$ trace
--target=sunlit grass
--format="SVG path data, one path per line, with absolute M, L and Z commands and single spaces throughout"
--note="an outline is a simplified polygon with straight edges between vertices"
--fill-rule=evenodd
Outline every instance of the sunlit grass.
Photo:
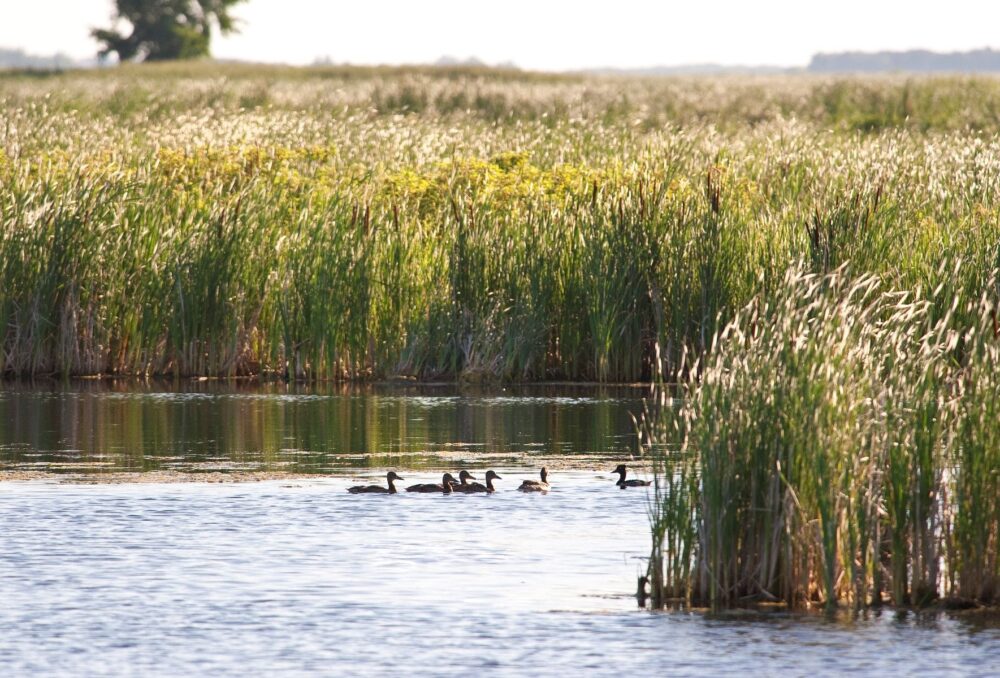
M 408 378 L 492 382 L 548 379 L 677 382 L 682 400 L 657 402 L 643 423 L 644 443 L 657 452 L 651 575 L 656 603 L 668 597 L 721 607 L 766 599 L 801 605 L 923 604 L 943 596 L 994 602 L 999 588 L 1000 493 L 997 274 L 1000 267 L 1000 81 L 987 78 L 682 78 L 657 80 L 569 77 L 474 69 L 307 69 L 179 64 L 86 73 L 0 76 L 0 373 L 23 375 L 268 375 L 313 380 Z
M 938 262 L 961 257 L 963 302 L 981 293 L 998 256 L 998 143 L 974 130 L 992 126 L 993 80 L 815 79 L 810 78 L 619 80 L 471 70 L 229 67 L 183 64 L 37 77 L 0 77 L 0 103 L 6 132 L 0 145 L 0 322 L 3 328 L 0 370 L 20 374 L 282 375 L 311 379 L 415 377 L 481 381 L 556 379 L 630 381 L 680 377 L 682 354 L 705 354 L 720 326 L 757 295 L 778 292 L 790 267 L 803 260 L 818 273 L 847 262 L 898 290 L 931 290 L 943 283 Z
M 996 269 L 975 293 L 962 293 L 962 265 L 954 262 L 939 269 L 939 278 L 953 282 L 922 294 L 894 291 L 877 276 L 851 273 L 847 268 L 817 274 L 793 267 L 775 293 L 752 300 L 716 337 L 714 348 L 696 369 L 700 378 L 682 388 L 683 399 L 676 407 L 664 400 L 643 422 L 644 441 L 657 459 L 657 486 L 652 506 L 654 545 L 651 572 L 656 604 L 674 598 L 718 608 L 763 601 L 781 601 L 791 606 L 851 604 L 856 607 L 883 603 L 925 605 L 942 597 L 996 603 L 1000 578 L 997 541 L 1000 534 L 1000 420 L 997 415 L 1000 338 L 995 319 L 1000 299 Z

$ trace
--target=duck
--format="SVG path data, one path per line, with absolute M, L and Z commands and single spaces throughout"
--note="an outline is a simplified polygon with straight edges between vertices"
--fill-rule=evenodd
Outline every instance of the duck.
M 388 484 L 388 488 L 376 485 L 362 486 L 355 486 L 348 488 L 348 492 L 353 494 L 364 493 L 393 494 L 398 493 L 394 485 L 394 481 L 400 481 L 405 480 L 393 471 L 389 471 L 386 476 Z
M 525 480 L 517 489 L 523 492 L 546 492 L 551 488 L 547 480 L 547 469 L 542 466 L 540 473 L 541 481 L 531 480 Z
M 472 493 L 482 492 L 489 493 L 494 493 L 495 489 L 493 485 L 493 480 L 503 479 L 492 470 L 488 470 L 485 477 L 486 484 L 474 483 L 454 486 L 453 490 L 457 492 Z
M 459 489 L 469 486 L 468 480 L 471 479 L 476 480 L 475 476 L 474 476 L 468 471 L 463 469 L 459 473 L 459 481 L 460 482 L 456 483 L 453 478 L 451 482 L 454 489 Z
M 441 484 L 427 483 L 414 485 L 406 488 L 406 492 L 431 493 L 438 492 L 451 493 L 453 484 L 457 484 L 455 478 L 449 473 L 444 473 Z
M 650 486 L 651 482 L 647 480 L 636 479 L 626 480 L 627 469 L 625 464 L 619 464 L 611 473 L 618 473 L 620 476 L 616 484 L 621 489 L 628 487 Z

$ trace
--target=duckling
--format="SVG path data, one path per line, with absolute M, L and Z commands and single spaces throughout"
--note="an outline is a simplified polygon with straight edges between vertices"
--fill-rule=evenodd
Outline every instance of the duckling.
M 529 480 L 525 480 L 517 489 L 524 492 L 546 492 L 551 488 L 547 480 L 547 469 L 542 466 L 540 473 L 541 481 Z
M 444 473 L 441 484 L 427 483 L 414 485 L 406 488 L 406 492 L 430 493 L 439 492 L 450 493 L 453 484 L 458 483 L 450 473 Z
M 475 480 L 476 478 L 468 471 L 463 469 L 459 473 L 459 482 L 457 483 L 452 479 L 452 484 L 455 489 L 461 490 L 461 488 L 469 486 L 468 480 L 471 479 Z
M 393 482 L 397 480 L 401 481 L 405 479 L 399 476 L 393 471 L 389 471 L 386 476 L 388 484 L 388 489 L 377 485 L 363 486 L 355 486 L 348 488 L 348 492 L 353 494 L 364 493 L 395 494 L 397 491 Z
M 482 492 L 489 493 L 494 493 L 495 489 L 493 485 L 493 479 L 503 479 L 493 471 L 488 470 L 485 477 L 486 484 L 474 483 L 454 486 L 453 490 L 457 492 L 472 493 Z
M 619 464 L 611 473 L 618 473 L 620 476 L 616 484 L 621 489 L 628 487 L 650 486 L 651 482 L 647 480 L 634 479 L 626 480 L 626 464 Z

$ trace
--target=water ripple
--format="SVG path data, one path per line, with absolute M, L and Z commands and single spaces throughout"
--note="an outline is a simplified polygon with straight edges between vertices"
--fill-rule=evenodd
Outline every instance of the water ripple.
M 629 596 L 648 544 L 645 493 L 615 490 L 607 477 L 577 471 L 554 474 L 555 489 L 548 496 L 510 491 L 534 470 L 507 468 L 496 496 L 429 495 L 355 496 L 343 491 L 352 484 L 377 480 L 377 471 L 359 477 L 234 485 L 57 486 L 39 483 L 7 483 L 0 493 L 0 579 L 5 584 L 0 612 L 0 662 L 6 675 L 102 675 L 391 674 L 423 675 L 484 669 L 498 675 L 618 675 L 623 671 L 677 675 L 742 671 L 767 674 L 927 672 L 936 675 L 984 675 L 1000 664 L 1000 631 L 944 617 L 873 615 L 848 623 L 784 614 L 748 619 L 637 612 Z M 431 481 L 431 474 L 406 472 L 407 483 Z

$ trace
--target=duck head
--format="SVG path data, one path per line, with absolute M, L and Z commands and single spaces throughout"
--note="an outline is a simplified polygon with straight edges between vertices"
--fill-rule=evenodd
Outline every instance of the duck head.
M 397 475 L 393 470 L 387 473 L 386 479 L 390 483 L 397 480 L 401 481 L 405 479 Z
M 486 476 L 485 476 L 487 481 L 498 479 L 502 479 L 503 478 L 494 472 L 494 471 L 491 470 L 487 471 Z
M 546 468 L 542 467 L 540 471 L 540 475 L 542 483 L 547 483 L 547 477 L 548 473 Z
M 476 480 L 475 476 L 466 470 L 461 470 L 459 474 L 459 481 L 464 485 L 468 479 Z
M 441 487 L 443 493 L 448 494 L 453 493 L 452 485 L 455 481 L 454 477 L 450 473 L 446 473 L 443 475 Z

